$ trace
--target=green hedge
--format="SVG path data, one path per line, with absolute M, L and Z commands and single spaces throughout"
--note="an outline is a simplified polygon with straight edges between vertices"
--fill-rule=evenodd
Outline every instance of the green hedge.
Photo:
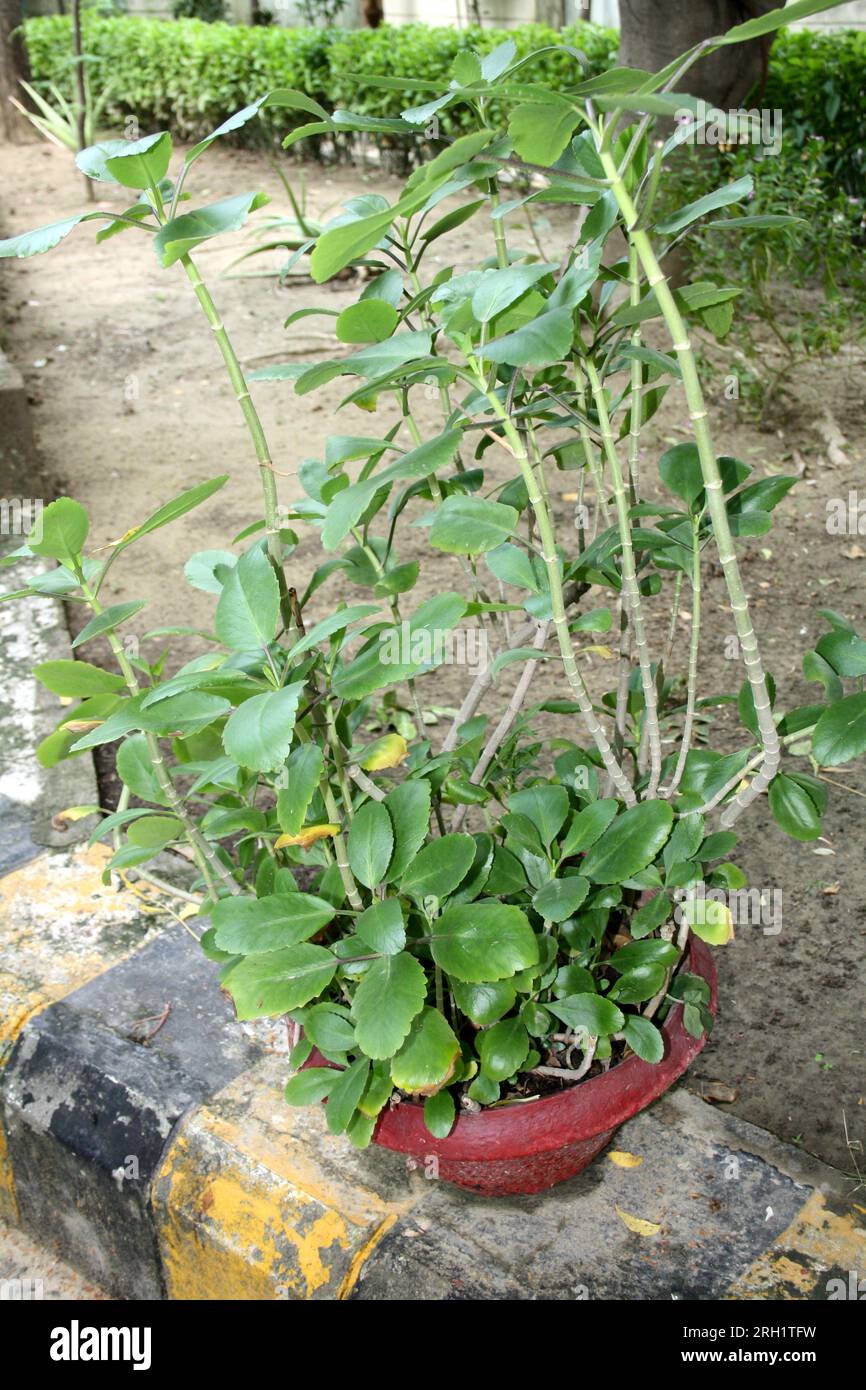
M 589 24 L 558 32 L 534 23 L 511 31 L 439 28 L 417 25 L 357 30 L 234 26 L 190 20 L 167 21 L 87 15 L 84 24 L 85 51 L 99 61 L 91 65 L 90 78 L 94 95 L 110 82 L 109 120 L 121 124 L 126 116 L 135 115 L 143 130 L 168 125 L 181 139 L 198 140 L 228 115 L 276 85 L 301 88 L 331 110 L 341 107 L 368 114 L 398 114 L 407 103 L 400 93 L 365 85 L 358 74 L 427 78 L 447 88 L 454 55 L 464 47 L 486 51 L 510 36 L 521 55 L 548 44 L 570 42 L 584 49 L 594 74 L 614 62 L 617 40 L 615 32 Z M 53 82 L 71 95 L 70 19 L 59 16 L 32 18 L 24 24 L 34 79 Z M 275 110 L 242 128 L 237 138 L 245 143 L 285 132 L 293 119 L 285 110 Z M 535 70 L 540 79 L 573 78 L 576 62 L 567 54 L 545 54 Z
M 617 33 L 590 23 L 558 31 L 533 23 L 512 30 L 433 28 L 421 24 L 356 30 L 235 26 L 191 20 L 166 21 L 85 15 L 85 51 L 104 61 L 91 67 L 91 82 L 96 93 L 109 81 L 114 95 L 107 111 L 113 124 L 135 114 L 143 129 L 169 125 L 182 139 L 200 139 L 227 115 L 274 86 L 300 87 L 328 108 L 344 107 L 367 115 L 396 115 L 406 102 L 400 93 L 364 84 L 363 74 L 427 78 L 445 88 L 455 54 L 466 46 L 486 51 L 510 36 L 522 55 L 550 44 L 569 43 L 585 51 L 592 72 L 602 71 L 616 60 Z M 865 168 L 861 94 L 866 90 L 866 34 L 847 31 L 830 34 L 782 31 L 772 48 L 767 86 L 760 104 L 782 109 L 785 135 L 796 147 L 813 135 L 825 139 L 827 173 L 855 196 L 862 196 Z M 25 27 L 34 77 L 71 91 L 70 19 L 54 16 L 29 19 Z M 570 54 L 543 53 L 531 71 L 541 82 L 571 81 L 576 67 Z M 237 138 L 246 143 L 284 134 L 291 117 L 283 110 L 243 127 Z M 443 130 L 448 134 L 461 119 L 459 110 L 444 113 Z
M 824 34 L 784 30 L 772 48 L 768 79 L 761 105 L 783 110 L 783 138 L 800 148 L 812 137 L 820 137 L 825 145 L 823 164 L 830 179 L 839 182 L 851 196 L 863 197 L 866 172 L 866 132 L 863 113 L 863 94 L 866 90 L 866 32 L 852 31 Z

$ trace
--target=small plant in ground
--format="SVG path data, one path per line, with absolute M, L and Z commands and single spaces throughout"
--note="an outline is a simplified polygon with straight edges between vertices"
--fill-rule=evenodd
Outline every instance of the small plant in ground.
M 242 1019 L 285 1014 L 303 1031 L 292 1064 L 321 1058 L 288 1081 L 293 1104 L 327 1099 L 328 1126 L 365 1145 L 383 1108 L 400 1097 L 421 1098 L 431 1133 L 447 1136 L 458 1110 L 519 1102 L 608 1069 L 630 1052 L 653 1064 L 665 1053 L 660 1022 L 673 1010 L 696 1038 L 710 1026 L 709 984 L 689 966 L 690 933 L 719 946 L 731 939 L 744 874 L 731 862 L 737 821 L 764 791 L 781 830 L 804 842 L 819 835 L 827 788 L 818 773 L 866 752 L 866 644 L 837 613 L 803 669 L 819 688 L 814 702 L 781 715 L 763 665 L 737 558 L 737 540 L 765 533 L 793 478 L 749 479 L 749 466 L 715 451 L 690 336 L 696 322 L 718 323 L 740 289 L 701 281 L 672 291 L 660 265 L 667 246 L 698 219 L 742 202 L 750 188 L 743 179 L 658 216 L 666 159 L 683 135 L 653 139 L 654 123 L 691 103 L 678 87 L 706 49 L 773 30 L 778 11 L 696 49 L 659 76 L 619 69 L 582 82 L 561 94 L 538 85 L 509 42 L 482 57 L 462 52 L 444 93 L 414 85 L 400 133 L 420 132 L 446 106 L 463 104 L 474 127 L 415 170 L 396 203 L 361 196 L 304 245 L 319 283 L 360 264 L 371 272 L 357 301 L 336 316 L 334 359 L 261 371 L 302 398 L 328 381 L 350 377 L 344 404 L 365 412 L 297 470 L 304 496 L 282 510 L 272 454 L 230 340 L 194 259 L 200 244 L 240 227 L 262 198 L 253 191 L 185 211 L 187 175 L 210 143 L 270 106 L 306 111 L 312 132 L 365 126 L 348 113 L 332 118 L 301 92 L 271 92 L 188 152 L 173 179 L 168 134 L 98 145 L 77 160 L 88 176 L 133 190 L 126 213 L 87 212 L 0 244 L 4 256 L 48 251 L 84 219 L 105 218 L 100 238 L 128 230 L 151 237 L 160 265 L 184 270 L 214 335 L 253 444 L 264 494 L 264 519 L 225 550 L 191 555 L 186 578 L 215 599 L 213 630 L 203 653 L 167 677 L 159 632 L 150 657 L 126 655 L 121 632 L 141 603 L 104 604 L 111 568 L 129 546 L 213 496 L 225 477 L 190 488 L 105 550 L 87 553 L 88 517 L 71 497 L 51 503 L 22 551 L 58 562 L 23 592 L 52 593 L 91 610 L 76 647 L 104 635 L 117 658 L 118 675 L 81 660 L 48 663 L 36 671 L 49 690 L 77 700 L 39 752 L 46 764 L 119 740 L 117 767 L 129 795 L 93 834 L 116 837 L 107 872 L 142 868 L 163 847 L 185 842 L 200 871 L 201 913 L 212 921 L 201 939 Z M 720 566 L 746 677 L 736 698 L 744 744 L 728 754 L 697 740 L 703 709 L 719 701 L 702 683 L 703 583 L 712 555 Z M 572 205 L 581 229 L 558 264 L 514 243 L 507 219 L 517 210 L 502 177 L 517 172 L 530 182 L 523 199 Z M 443 234 L 474 217 L 490 227 L 490 254 L 468 271 L 426 274 L 425 255 Z M 679 394 L 693 434 L 649 467 L 641 458 L 642 431 L 668 389 Z M 474 653 L 463 702 L 440 740 L 429 722 L 431 671 Z M 412 599 L 420 564 L 400 553 L 408 524 L 426 535 L 430 554 L 452 557 L 453 586 L 420 604 Z M 610 690 L 591 684 L 584 655 L 609 631 L 619 656 Z M 557 518 L 549 478 L 557 467 L 574 472 L 578 517 Z M 326 558 L 303 579 L 293 558 L 300 527 L 318 530 Z M 529 704 L 530 685 L 541 664 L 561 682 L 556 698 Z M 501 671 L 518 679 L 504 713 L 483 712 Z M 548 772 L 545 713 L 569 717 L 573 736 L 554 740 Z M 415 405 L 424 394 L 441 405 L 440 427 L 422 430 Z M 670 337 L 667 352 L 646 346 L 642 326 L 659 319 Z M 679 651 L 677 611 L 686 598 L 691 612 L 688 651 Z M 606 266 L 602 254 L 614 231 L 625 235 L 626 256 Z M 329 592 L 332 611 L 318 622 L 308 616 Z

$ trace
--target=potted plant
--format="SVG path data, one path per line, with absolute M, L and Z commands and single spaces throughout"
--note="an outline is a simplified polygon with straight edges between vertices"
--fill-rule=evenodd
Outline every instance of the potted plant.
M 733 827 L 764 792 L 780 829 L 804 841 L 819 834 L 826 786 L 814 773 L 866 751 L 866 693 L 841 684 L 866 673 L 866 645 L 837 613 L 804 670 L 820 687 L 815 702 L 780 716 L 759 650 L 736 554 L 738 538 L 763 534 L 793 478 L 748 479 L 748 465 L 716 453 L 689 335 L 696 322 L 721 332 L 738 289 L 705 282 L 672 290 L 662 268 L 665 251 L 693 223 L 724 209 L 719 235 L 749 227 L 746 179 L 660 217 L 655 210 L 669 155 L 710 116 L 680 89 L 694 60 L 712 48 L 769 32 L 783 21 L 778 10 L 695 49 L 661 75 L 618 69 L 582 82 L 565 93 L 539 88 L 508 42 L 484 57 L 460 53 L 448 92 L 424 97 L 386 131 L 429 135 L 436 115 L 459 101 L 476 125 L 416 168 L 393 206 L 374 194 L 357 199 L 300 250 L 320 283 L 356 264 L 367 272 L 358 300 L 336 317 L 334 359 L 259 371 L 302 399 L 325 382 L 348 376 L 345 405 L 363 407 L 364 432 L 332 435 L 324 459 L 300 462 L 302 497 L 282 512 L 271 453 L 237 357 L 193 257 L 203 240 L 238 228 L 262 199 L 251 192 L 185 212 L 187 174 L 212 141 L 273 104 L 304 109 L 313 117 L 300 135 L 370 128 L 368 120 L 326 111 L 300 92 L 271 92 L 186 153 L 174 179 L 168 133 L 98 145 L 77 157 L 85 174 L 131 188 L 136 199 L 124 214 L 92 211 L 0 244 L 4 256 L 46 251 L 83 219 L 108 218 L 100 237 L 129 229 L 151 237 L 161 265 L 183 268 L 214 333 L 253 443 L 264 495 L 264 521 L 236 540 L 240 553 L 193 556 L 187 575 L 215 598 L 214 642 L 168 677 L 160 660 L 127 657 L 118 632 L 141 604 L 103 605 L 107 575 L 125 548 L 209 498 L 225 477 L 186 490 L 106 551 L 87 555 L 88 517 L 70 497 L 52 503 L 22 551 L 59 562 L 27 589 L 87 605 L 93 615 L 75 645 L 104 635 L 117 658 L 118 675 L 78 659 L 37 669 L 48 689 L 79 699 L 40 751 L 46 764 L 116 740 L 125 798 L 93 834 L 116 837 L 107 872 L 143 867 L 160 848 L 184 842 L 198 868 L 204 948 L 243 1019 L 286 1014 L 297 1038 L 286 1095 L 292 1105 L 325 1102 L 330 1130 L 437 1160 L 441 1176 L 488 1193 L 539 1190 L 578 1171 L 621 1123 L 666 1089 L 704 1043 L 716 1002 L 711 951 L 733 936 L 730 894 L 744 888 Z M 713 749 L 702 711 L 720 699 L 701 685 L 701 592 L 709 554 L 722 570 L 746 677 L 736 698 L 744 735 L 738 752 Z M 560 265 L 520 248 L 508 229 L 515 173 L 525 200 L 573 204 L 578 228 Z M 468 271 L 425 274 L 428 248 L 471 216 L 490 224 L 490 256 Z M 430 677 L 472 638 L 480 645 L 461 703 L 445 723 L 429 723 Z M 679 394 L 692 437 L 642 467 L 642 430 L 669 388 Z M 453 589 L 413 602 L 420 564 L 400 553 L 409 526 L 425 529 L 428 552 L 452 557 Z M 586 653 L 609 631 L 617 653 L 609 690 L 587 676 Z M 326 557 L 311 576 L 296 572 L 297 530 L 317 528 Z M 557 516 L 548 484 L 553 469 L 572 470 L 577 518 Z M 491 690 L 506 667 L 517 679 L 504 712 L 489 714 Z M 692 609 L 688 653 L 678 651 L 676 613 L 685 594 Z M 542 665 L 558 693 L 530 707 L 529 687 Z M 415 418 L 421 392 L 442 408 L 433 432 Z M 568 719 L 568 738 L 544 734 L 549 714 Z M 377 424 L 381 400 L 398 403 L 396 423 Z M 647 345 L 644 325 L 667 333 L 667 350 Z M 308 615 L 328 595 L 333 611 L 316 623 Z M 680 120 L 656 139 L 656 121 Z

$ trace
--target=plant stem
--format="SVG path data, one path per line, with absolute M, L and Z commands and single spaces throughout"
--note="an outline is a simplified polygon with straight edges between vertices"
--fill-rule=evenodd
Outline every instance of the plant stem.
M 258 462 L 264 502 L 268 553 L 280 587 L 281 607 L 284 624 L 289 626 L 291 615 L 281 557 L 279 504 L 271 454 L 260 418 L 252 401 L 248 385 L 241 366 L 215 304 L 195 264 L 189 255 L 181 256 L 181 262 L 221 352 L 232 387 L 252 441 Z
M 652 799 L 656 796 L 661 769 L 661 744 L 658 719 L 657 692 L 644 625 L 641 597 L 637 579 L 632 541 L 628 499 L 611 428 L 604 391 L 594 363 L 588 358 L 583 361 L 599 421 L 604 452 L 612 478 L 617 521 L 622 549 L 622 589 L 627 612 L 631 623 L 640 670 L 645 706 L 645 718 L 648 734 L 651 769 L 645 798 Z
M 525 665 L 508 706 L 488 740 L 470 776 L 470 782 L 476 785 L 480 784 L 492 761 L 516 721 L 539 663 L 539 659 L 528 659 Z M 537 625 L 533 647 L 541 653 L 546 643 L 549 629 L 548 621 Z M 463 804 L 456 807 L 451 826 L 452 833 L 459 830 L 469 808 Z
M 670 785 L 660 793 L 667 798 L 673 797 L 683 777 L 692 737 L 697 687 L 701 613 L 701 565 L 699 532 L 700 528 L 700 518 L 695 516 L 692 520 L 692 625 L 689 658 L 686 709 L 677 764 Z
M 586 726 L 619 793 L 629 806 L 636 804 L 637 799 L 633 787 L 616 758 L 594 708 L 575 659 L 564 603 L 562 580 L 552 524 L 535 472 L 520 436 L 504 406 L 494 391 L 488 389 L 480 368 L 473 369 L 478 390 L 483 391 L 492 409 L 499 419 L 525 482 L 531 508 L 538 526 L 550 591 L 553 619 L 566 677 L 575 696 Z M 536 464 L 543 472 L 543 463 L 539 457 Z
M 726 809 L 722 817 L 722 825 L 731 826 L 745 808 L 767 787 L 777 771 L 781 757 L 779 739 L 773 718 L 765 674 L 738 564 L 723 493 L 722 483 L 693 351 L 682 316 L 646 232 L 636 229 L 637 212 L 609 151 L 601 149 L 599 154 L 626 225 L 630 243 L 634 246 L 645 272 L 650 291 L 654 291 L 672 341 L 682 373 L 689 413 L 695 436 L 719 558 L 726 582 L 747 676 L 752 689 L 755 712 L 763 750 L 762 762 L 755 776 Z
M 630 416 L 629 445 L 628 455 L 630 491 L 632 506 L 639 501 L 640 440 L 642 424 L 642 388 L 643 384 L 642 365 L 638 358 L 631 361 L 630 378 L 631 393 Z M 637 254 L 633 246 L 629 250 L 630 302 L 632 306 L 638 305 L 640 300 L 640 273 Z M 631 346 L 638 348 L 641 344 L 641 332 L 639 324 L 634 330 L 631 337 Z
M 243 892 L 238 884 L 221 863 L 186 811 L 183 801 L 172 780 L 155 735 L 144 730 L 148 749 L 158 784 L 170 809 L 183 826 L 184 831 L 211 896 L 216 900 L 219 896 L 216 886 L 217 879 L 234 895 Z M 142 693 L 133 668 L 115 632 L 110 629 L 105 634 L 132 698 Z M 96 617 L 103 612 L 102 605 L 81 577 L 81 586 L 87 603 Z

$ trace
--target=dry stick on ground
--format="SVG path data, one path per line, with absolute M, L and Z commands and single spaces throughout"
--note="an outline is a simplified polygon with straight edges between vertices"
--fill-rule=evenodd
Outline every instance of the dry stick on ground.
M 540 1066 L 532 1069 L 531 1075 L 551 1077 L 571 1082 L 577 1081 L 583 1078 L 589 1070 L 593 1062 L 598 1041 L 597 1037 L 589 1037 L 580 1067 L 574 1069 L 547 1066 Z
M 507 708 L 487 742 L 469 778 L 474 785 L 480 784 L 495 755 L 515 723 L 539 663 L 539 659 L 528 659 Z M 538 626 L 532 647 L 541 653 L 547 640 L 550 624 L 546 621 Z M 456 807 L 451 826 L 452 833 L 460 829 L 468 808 L 467 804 Z

